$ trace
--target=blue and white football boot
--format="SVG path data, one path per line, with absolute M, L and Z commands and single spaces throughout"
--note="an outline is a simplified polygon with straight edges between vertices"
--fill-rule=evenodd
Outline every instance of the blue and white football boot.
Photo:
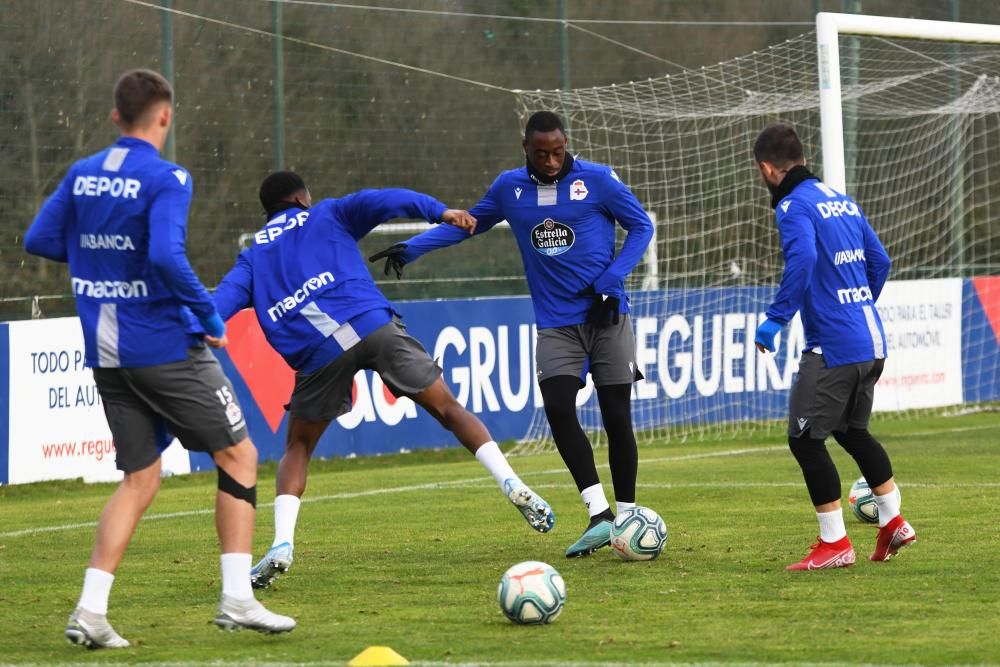
M 526 485 L 518 480 L 511 478 L 504 481 L 503 487 L 504 493 L 512 503 L 522 514 L 531 527 L 538 532 L 545 533 L 554 528 L 555 516 L 549 504 Z
M 267 553 L 251 570 L 251 583 L 254 589 L 261 589 L 269 587 L 279 574 L 286 573 L 293 561 L 293 549 L 289 543 L 284 542 L 278 545 L 271 547 Z
M 610 545 L 612 521 L 599 515 L 594 517 L 591 523 L 580 538 L 566 550 L 565 554 L 567 558 L 587 556 L 600 548 Z

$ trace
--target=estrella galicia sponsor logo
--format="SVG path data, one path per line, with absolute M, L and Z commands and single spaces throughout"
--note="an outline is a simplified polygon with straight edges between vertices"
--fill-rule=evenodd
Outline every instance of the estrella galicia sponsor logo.
M 542 223 L 534 227 L 531 232 L 531 240 L 534 247 L 539 253 L 549 256 L 555 256 L 563 253 L 570 249 L 575 241 L 575 234 L 571 228 L 550 218 L 546 218 Z
M 94 281 L 73 277 L 71 282 L 75 294 L 91 298 L 118 298 L 123 299 L 148 297 L 148 285 L 142 280 L 127 281 L 109 280 L 98 280 Z

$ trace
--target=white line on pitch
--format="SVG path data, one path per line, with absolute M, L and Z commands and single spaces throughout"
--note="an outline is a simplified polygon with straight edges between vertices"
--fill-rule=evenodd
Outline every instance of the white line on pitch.
M 416 491 L 466 486 L 492 481 L 491 477 L 476 477 L 465 479 L 343 493 L 305 498 L 302 503 L 310 503 Z M 757 453 L 768 453 L 785 450 L 786 446 L 770 446 L 766 447 L 746 448 L 639 460 L 643 465 L 711 458 L 735 456 Z M 9 531 L 0 533 L 0 538 L 16 537 L 96 527 L 97 521 L 77 523 Z M 214 508 L 201 509 L 161 514 L 154 514 L 143 517 L 142 521 L 153 521 L 204 515 L 214 513 Z M 979 426 L 959 427 L 908 434 L 901 437 L 919 437 L 965 431 L 985 430 L 996 426 Z M 522 476 L 562 474 L 566 472 L 565 468 L 561 468 L 529 472 Z M 972 484 L 968 488 L 989 488 L 984 484 Z M 258 504 L 260 508 L 273 506 L 273 502 Z M 715 487 L 709 484 L 691 484 L 695 487 Z M 736 486 L 736 484 L 724 484 L 721 486 Z M 950 484 L 949 486 L 964 486 L 961 484 Z M 609 467 L 605 464 L 598 467 L 605 468 Z M 918 486 L 911 483 L 904 486 Z M 927 488 L 936 488 L 928 484 Z
M 474 485 L 486 482 L 493 482 L 492 477 L 481 476 L 457 480 L 427 483 L 343 493 L 303 498 L 302 503 L 313 503 L 399 493 Z M 643 460 L 641 463 L 645 464 L 740 455 L 784 449 L 783 447 L 766 447 L 762 448 L 745 448 L 720 452 L 711 452 Z M 9 531 L 0 533 L 0 538 L 6 538 L 96 527 L 97 521 L 77 523 Z M 215 508 L 200 509 L 161 514 L 154 514 L 143 517 L 142 521 L 153 521 L 211 514 Z M 566 472 L 565 468 L 528 472 L 524 476 L 557 474 Z M 259 508 L 274 506 L 273 502 L 258 504 Z
M 591 662 L 579 661 L 537 661 L 488 661 L 450 662 L 414 660 L 409 663 L 415 667 L 602 667 L 622 667 L 626 665 L 639 665 L 643 667 L 764 667 L 775 663 L 749 661 L 729 662 L 712 662 L 708 661 L 688 662 L 620 662 L 598 661 Z M 243 667 L 248 664 L 257 667 L 340 667 L 345 663 L 341 660 L 308 661 L 302 662 L 229 662 L 222 660 L 200 661 L 190 661 L 158 662 L 161 667 Z M 853 664 L 864 665 L 869 663 L 839 662 L 795 662 L 800 667 L 840 667 Z M 111 664 L 109 663 L 70 663 L 59 663 L 65 667 L 91 667 L 95 664 Z M 20 667 L 47 667 L 48 663 L 18 663 Z M 886 662 L 882 667 L 904 667 Z M 7 663 L 0 663 L 0 667 L 7 667 Z M 959 664 L 955 667 L 971 667 Z

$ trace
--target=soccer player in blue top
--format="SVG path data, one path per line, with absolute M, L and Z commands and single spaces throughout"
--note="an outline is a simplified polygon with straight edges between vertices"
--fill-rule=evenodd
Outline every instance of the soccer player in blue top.
M 548 532 L 555 521 L 549 505 L 519 479 L 481 421 L 458 403 L 441 376 L 442 372 L 418 341 L 408 335 L 398 315 L 376 286 L 356 242 L 379 224 L 398 217 L 422 218 L 431 222 L 447 222 L 464 235 L 475 227 L 475 219 L 465 211 L 450 209 L 430 196 L 404 189 L 364 190 L 339 198 L 314 203 L 300 175 L 282 170 L 267 176 L 258 193 L 268 220 L 215 291 L 215 300 L 223 320 L 251 305 L 268 341 L 297 373 L 290 401 L 286 448 L 279 464 L 275 505 L 275 537 L 271 549 L 252 570 L 253 586 L 263 588 L 292 564 L 294 529 L 306 481 L 308 463 L 321 436 L 332 420 L 350 411 L 353 379 L 360 369 L 374 369 L 395 395 L 409 397 L 435 417 L 491 472 L 504 493 L 536 531 Z
M 477 218 L 476 235 L 485 232 L 507 219 L 520 249 L 538 328 L 536 355 L 537 374 L 546 413 L 556 446 L 572 475 L 591 518 L 581 538 L 567 549 L 566 557 L 584 556 L 610 543 L 612 514 L 597 473 L 592 448 L 577 418 L 575 400 L 588 368 L 594 380 L 609 445 L 609 459 L 618 512 L 634 506 L 638 458 L 630 411 L 631 384 L 641 377 L 635 362 L 635 344 L 623 282 L 644 254 L 653 232 L 651 220 L 633 194 L 607 166 L 575 159 L 567 152 L 567 139 L 559 116 L 543 110 L 529 117 L 522 142 L 527 165 L 501 174 L 470 213 Z M 374 255 L 371 260 L 386 258 L 386 275 L 393 268 L 399 276 L 404 265 L 433 250 L 453 245 L 469 237 L 458 230 L 440 226 Z M 616 256 L 616 221 L 628 232 Z
M 106 617 L 113 577 L 137 525 L 160 486 L 160 454 L 175 434 L 187 449 L 210 452 L 218 468 L 216 524 L 221 545 L 222 600 L 214 623 L 225 629 L 249 628 L 265 632 L 286 632 L 296 627 L 293 619 L 271 613 L 254 599 L 249 579 L 256 500 L 257 452 L 250 439 L 231 385 L 207 346 L 226 346 L 225 327 L 212 300 L 190 267 L 184 251 L 187 217 L 192 194 L 191 176 L 185 169 L 159 158 L 172 121 L 172 87 L 160 74 L 147 70 L 130 70 L 115 83 L 112 119 L 122 135 L 113 145 L 74 164 L 53 195 L 45 203 L 24 237 L 27 252 L 67 263 L 84 336 L 86 365 L 92 368 L 116 447 L 116 464 L 125 477 L 100 516 L 94 548 L 79 601 L 64 632 L 69 641 L 93 648 L 118 648 L 130 646 L 111 626 Z
M 788 443 L 801 468 L 819 522 L 820 538 L 805 558 L 785 568 L 791 571 L 845 567 L 855 563 L 855 552 L 846 533 L 840 502 L 841 490 L 839 474 L 824 444 L 830 434 L 855 460 L 875 495 L 880 528 L 871 561 L 884 561 L 915 540 L 915 530 L 900 514 L 900 502 L 887 452 L 868 431 L 875 386 L 883 370 L 887 350 L 883 327 L 875 304 L 889 274 L 890 258 L 856 201 L 824 184 L 806 168 L 802 145 L 792 125 L 777 122 L 765 128 L 754 143 L 754 159 L 772 196 L 785 264 L 780 287 L 754 339 L 760 351 L 775 351 L 775 337 L 799 311 L 807 340 L 789 400 Z

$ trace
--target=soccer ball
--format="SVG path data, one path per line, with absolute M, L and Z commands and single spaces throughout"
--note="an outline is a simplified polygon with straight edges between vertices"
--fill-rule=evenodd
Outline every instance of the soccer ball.
M 851 487 L 848 500 L 852 511 L 856 518 L 864 523 L 877 524 L 879 520 L 877 504 L 873 493 L 864 477 L 860 477 Z M 897 484 L 895 491 L 898 500 L 900 497 L 900 492 Z
M 653 560 L 660 554 L 667 540 L 667 529 L 661 517 L 654 511 L 646 507 L 637 506 L 618 513 L 611 527 L 611 548 L 622 560 L 633 561 Z
M 498 588 L 498 602 L 505 616 L 514 623 L 534 625 L 550 623 L 559 616 L 564 606 L 566 595 L 566 588 L 562 577 L 553 567 L 545 563 L 536 561 L 525 561 L 512 566 L 502 575 Z

